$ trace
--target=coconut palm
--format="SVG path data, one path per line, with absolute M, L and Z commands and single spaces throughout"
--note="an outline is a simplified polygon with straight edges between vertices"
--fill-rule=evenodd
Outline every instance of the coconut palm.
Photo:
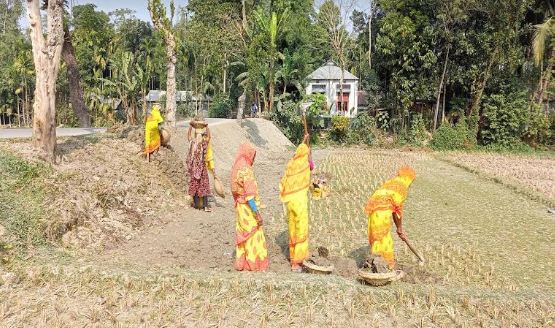
M 545 70 L 542 72 L 541 76 L 540 83 L 534 97 L 534 102 L 539 105 L 541 105 L 544 99 L 545 94 L 548 89 L 552 77 L 552 73 L 555 63 L 555 18 L 549 17 L 544 23 L 537 25 L 533 41 L 533 52 L 536 65 L 543 64 L 545 52 L 547 48 L 550 53 Z

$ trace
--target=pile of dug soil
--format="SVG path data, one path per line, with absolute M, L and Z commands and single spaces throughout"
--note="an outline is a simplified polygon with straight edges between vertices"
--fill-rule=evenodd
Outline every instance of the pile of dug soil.
M 374 273 L 385 273 L 390 271 L 388 264 L 381 256 L 371 254 L 367 258 L 364 264 L 363 265 L 363 269 L 367 269 Z
M 328 267 L 332 265 L 332 263 L 329 258 L 329 251 L 324 247 L 318 247 L 316 252 L 313 252 L 309 258 L 306 261 L 315 265 L 323 267 Z
M 155 163 L 162 174 L 166 175 L 180 191 L 186 192 L 187 181 L 185 164 L 171 146 L 163 146 L 151 157 L 151 161 Z M 144 128 L 135 126 L 116 125 L 107 130 L 118 138 L 126 139 L 132 143 L 136 144 L 139 152 L 144 146 Z
M 62 158 L 61 162 L 53 168 L 53 172 L 45 181 L 48 196 L 46 211 L 50 217 L 45 219 L 45 234 L 49 239 L 60 242 L 67 247 L 85 249 L 99 249 L 110 248 L 124 241 L 132 239 L 144 227 L 164 220 L 166 210 L 179 206 L 185 206 L 185 171 L 183 162 L 169 149 L 163 149 L 148 163 L 138 154 L 139 146 L 125 139 L 99 136 L 92 138 L 69 138 L 60 143 L 58 147 Z M 25 148 L 32 148 L 30 144 L 19 144 L 16 153 L 26 153 Z M 136 127 L 128 132 L 137 131 Z

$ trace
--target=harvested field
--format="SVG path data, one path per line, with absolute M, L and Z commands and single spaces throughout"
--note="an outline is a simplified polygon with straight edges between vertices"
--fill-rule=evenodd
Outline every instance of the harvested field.
M 439 157 L 469 170 L 484 174 L 486 176 L 495 179 L 512 187 L 530 192 L 537 196 L 542 197 L 555 204 L 555 156 L 508 155 L 504 154 L 470 153 L 453 153 L 449 154 L 440 154 Z
M 550 327 L 555 321 L 555 253 L 553 249 L 555 221 L 543 204 L 505 186 L 424 153 L 392 150 L 338 149 L 315 150 L 316 173 L 327 175 L 331 193 L 325 200 L 311 201 L 310 247 L 325 246 L 329 251 L 329 261 L 336 267 L 332 276 L 290 273 L 287 258 L 287 224 L 278 197 L 277 182 L 292 151 L 287 143 L 271 138 L 272 127 L 246 121 L 259 129 L 259 154 L 255 166 L 263 202 L 268 206 L 263 212 L 271 262 L 268 273 L 241 273 L 233 271 L 234 214 L 230 197 L 217 201 L 211 214 L 188 209 L 178 182 L 180 172 L 162 169 L 164 178 L 147 176 L 150 165 L 135 157 L 137 144 L 121 139 L 108 138 L 74 141 L 64 147 L 66 160 L 52 173 L 40 173 L 46 188 L 52 188 L 51 182 L 72 183 L 68 198 L 97 195 L 97 189 L 124 200 L 108 203 L 124 212 L 106 216 L 130 225 L 113 236 L 123 237 L 102 239 L 109 247 L 80 249 L 75 247 L 32 248 L 25 260 L 12 256 L 0 269 L 0 326 L 131 326 L 144 327 L 161 326 L 316 327 L 320 326 L 385 327 L 476 327 Z M 399 267 L 408 274 L 403 280 L 381 288 L 362 285 L 357 280 L 357 266 L 361 266 L 368 256 L 367 219 L 364 210 L 367 199 L 379 184 L 393 175 L 400 165 L 412 165 L 418 174 L 406 204 L 404 224 L 408 237 L 427 260 L 423 267 L 395 235 L 394 240 Z M 233 124 L 213 126 L 217 171 L 229 190 L 228 174 L 236 147 L 243 140 L 254 137 L 249 127 L 242 129 Z M 172 140 L 175 156 L 184 158 L 184 130 L 179 130 Z M 161 203 L 149 203 L 135 188 L 151 187 Z M 0 148 L 25 156 L 26 142 L 14 144 L 0 144 Z M 141 224 L 133 225 L 125 206 L 142 209 Z M 80 226 L 97 227 L 105 234 L 109 225 L 92 217 Z M 100 203 L 79 213 L 94 213 Z M 120 172 L 124 172 L 130 180 L 118 181 Z M 74 209 L 75 205 L 63 202 L 57 205 Z M 181 161 L 170 156 L 171 163 Z M 106 198 L 94 196 L 95 202 Z

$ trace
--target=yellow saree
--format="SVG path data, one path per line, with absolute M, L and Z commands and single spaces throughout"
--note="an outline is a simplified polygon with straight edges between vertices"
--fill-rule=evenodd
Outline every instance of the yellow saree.
M 415 178 L 415 171 L 408 167 L 404 167 L 399 170 L 397 177 L 387 181 L 379 188 L 376 190 L 369 200 L 366 209 L 368 216 L 368 237 L 372 254 L 382 256 L 392 270 L 395 266 L 395 260 L 391 230 L 392 223 L 391 222 L 393 213 L 397 214 L 400 219 L 402 216 L 403 204 L 408 195 L 408 189 Z
M 286 167 L 285 173 L 279 184 L 281 202 L 286 203 L 289 229 L 289 247 L 291 267 L 295 269 L 300 266 L 309 255 L 308 234 L 308 192 L 310 185 L 310 171 L 309 158 L 310 150 L 308 146 L 303 143 L 297 149 L 294 156 L 288 163 Z
M 268 252 L 265 238 L 263 230 L 256 220 L 255 214 L 248 204 L 249 200 L 258 199 L 258 188 L 252 167 L 256 153 L 255 149 L 248 144 L 242 144 L 232 169 L 231 179 L 232 193 L 235 202 L 236 214 L 236 250 L 235 269 L 239 271 L 266 271 L 269 265 Z
M 151 113 L 147 116 L 145 124 L 145 131 L 144 135 L 145 139 L 144 141 L 145 149 L 145 154 L 151 154 L 160 148 L 161 143 L 161 139 L 158 127 L 160 123 L 164 121 L 157 106 L 153 106 Z

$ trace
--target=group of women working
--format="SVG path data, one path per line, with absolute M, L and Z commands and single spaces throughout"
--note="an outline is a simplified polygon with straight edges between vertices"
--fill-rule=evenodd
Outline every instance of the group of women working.
M 249 143 L 240 144 L 231 172 L 231 188 L 236 214 L 236 248 L 235 269 L 239 271 L 267 271 L 269 264 L 268 250 L 263 229 L 263 221 L 260 211 L 261 204 L 258 187 L 253 168 L 256 156 L 256 149 Z M 311 180 L 311 172 L 314 168 L 307 134 L 302 144 L 297 147 L 294 155 L 287 163 L 284 174 L 279 183 L 280 199 L 286 206 L 289 229 L 289 258 L 292 271 L 301 271 L 303 262 L 309 255 L 308 235 L 309 203 L 309 191 Z M 393 220 L 397 228 L 397 233 L 402 240 L 407 240 L 402 225 L 403 204 L 407 197 L 409 188 L 416 176 L 414 170 L 408 167 L 401 167 L 396 177 L 387 181 L 370 196 L 366 209 L 368 216 L 368 237 L 371 254 L 382 257 L 393 270 L 395 262 L 391 230 Z M 209 128 L 205 122 L 193 119 L 190 123 L 188 137 L 191 142 L 187 159 L 188 173 L 190 178 L 189 195 L 193 197 L 195 208 L 210 211 L 207 198 L 210 193 L 208 171 L 215 172 Z M 148 122 L 162 122 L 158 109 L 153 108 L 147 118 L 145 128 L 145 152 L 148 156 L 160 146 L 160 137 L 155 136 L 158 126 L 154 129 L 154 125 Z

